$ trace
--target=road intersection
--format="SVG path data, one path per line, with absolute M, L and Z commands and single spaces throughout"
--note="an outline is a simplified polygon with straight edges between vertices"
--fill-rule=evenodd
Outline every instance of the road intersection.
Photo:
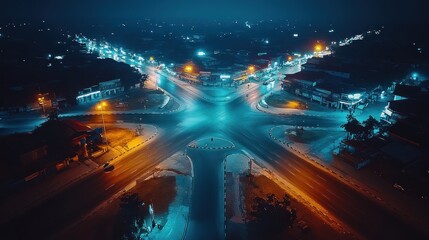
M 254 154 L 256 159 L 261 159 L 266 167 L 273 170 L 280 178 L 297 188 L 306 200 L 315 202 L 347 229 L 351 229 L 356 236 L 371 239 L 416 239 L 425 238 L 422 233 L 383 206 L 378 202 L 345 184 L 336 177 L 316 167 L 297 155 L 289 151 L 269 137 L 265 128 L 280 125 L 332 128 L 338 128 L 341 120 L 312 115 L 296 115 L 278 116 L 259 111 L 255 106 L 259 100 L 271 90 L 264 85 L 258 85 L 244 90 L 239 94 L 233 94 L 225 101 L 218 101 L 204 97 L 206 93 L 194 86 L 190 86 L 171 75 L 162 73 L 150 67 L 143 69 L 157 82 L 157 86 L 182 104 L 181 110 L 167 114 L 147 113 L 119 114 L 105 114 L 106 122 L 113 123 L 117 121 L 151 124 L 162 129 L 162 133 L 150 143 L 127 154 L 122 157 L 111 174 L 105 174 L 102 170 L 96 172 L 43 203 L 0 227 L 7 238 L 21 239 L 32 237 L 46 238 L 54 237 L 57 232 L 78 220 L 97 206 L 122 190 L 138 177 L 151 172 L 155 166 L 175 153 L 184 150 L 194 140 L 204 138 L 222 138 L 234 143 L 236 151 L 245 150 Z M 82 121 L 101 122 L 101 115 L 84 115 L 72 117 Z M 223 168 L 216 164 L 216 169 L 200 167 L 198 171 L 216 174 Z M 199 161 L 201 156 L 195 155 L 193 161 Z M 194 204 L 199 199 L 193 199 Z

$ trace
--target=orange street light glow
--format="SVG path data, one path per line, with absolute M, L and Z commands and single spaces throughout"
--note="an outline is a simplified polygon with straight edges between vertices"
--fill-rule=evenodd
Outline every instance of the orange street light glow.
M 102 110 L 104 106 L 105 108 L 107 105 L 108 104 L 104 101 L 100 102 L 98 105 L 97 103 L 97 107 L 96 105 L 97 109 Z
M 248 69 L 248 71 L 252 72 L 255 71 L 255 67 L 253 66 L 249 66 Z
M 323 48 L 321 44 L 316 44 L 314 48 L 315 52 L 319 52 L 322 51 Z
M 191 65 L 187 65 L 186 67 L 185 65 L 185 71 L 188 72 L 192 72 L 193 68 Z

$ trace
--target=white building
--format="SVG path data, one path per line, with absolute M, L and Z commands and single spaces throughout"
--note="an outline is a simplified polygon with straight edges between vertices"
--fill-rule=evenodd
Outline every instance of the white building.
M 76 98 L 77 102 L 80 103 L 90 102 L 94 101 L 98 101 L 102 99 L 110 97 L 123 92 L 124 88 L 121 83 L 120 79 L 115 79 L 113 80 L 112 80 L 101 82 L 97 85 L 92 86 L 88 88 L 86 88 L 78 92 L 78 96 Z

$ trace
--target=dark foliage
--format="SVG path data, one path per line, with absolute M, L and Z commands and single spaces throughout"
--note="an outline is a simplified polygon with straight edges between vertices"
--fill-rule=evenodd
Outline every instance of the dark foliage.
M 252 206 L 252 210 L 250 214 L 252 218 L 251 223 L 257 224 L 260 229 L 264 234 L 273 235 L 277 234 L 286 229 L 292 227 L 293 224 L 296 218 L 296 211 L 290 207 L 290 198 L 286 194 L 280 201 L 274 194 L 270 194 L 265 198 L 256 197 Z

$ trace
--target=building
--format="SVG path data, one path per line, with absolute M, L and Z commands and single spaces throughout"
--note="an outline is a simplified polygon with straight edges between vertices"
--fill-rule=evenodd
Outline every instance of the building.
M 365 100 L 366 92 L 364 89 L 357 88 L 350 84 L 347 78 L 344 78 L 321 71 L 302 71 L 298 73 L 286 76 L 282 84 L 282 89 L 302 97 L 307 98 L 320 104 L 327 107 L 341 109 L 346 109 L 355 108 Z
M 124 88 L 121 83 L 121 80 L 119 79 L 113 79 L 115 80 L 111 80 L 102 82 L 99 83 L 99 88 L 101 95 L 102 98 L 105 98 L 114 95 L 124 92 Z
M 307 60 L 307 63 L 302 66 L 302 69 L 307 71 L 318 72 L 323 72 L 329 74 L 333 76 L 349 79 L 351 78 L 351 73 L 338 63 L 334 62 L 333 58 L 329 58 L 325 59 L 321 58 L 311 58 Z
M 3 181 L 8 181 L 9 187 L 11 187 L 35 180 L 42 176 L 54 173 L 67 167 L 72 158 L 79 159 L 85 159 L 89 154 L 89 149 L 96 144 L 101 142 L 101 136 L 98 132 L 79 122 L 72 120 L 49 120 L 41 126 L 31 133 L 19 134 L 14 134 L 0 138 L 0 143 L 3 147 L 0 151 L 0 179 Z
M 93 86 L 89 87 L 82 90 L 78 92 L 78 96 L 76 97 L 76 101 L 79 103 L 89 102 L 94 101 L 96 101 L 102 98 L 101 95 L 98 84 Z
M 115 79 L 113 80 L 112 80 L 101 82 L 97 85 L 92 86 L 84 89 L 78 92 L 78 96 L 76 97 L 76 101 L 79 103 L 83 103 L 87 102 L 98 101 L 101 99 L 107 98 L 121 93 L 124 92 L 124 88 L 121 83 L 120 79 Z
M 429 107 L 429 86 L 428 88 L 429 81 L 425 81 L 419 86 L 413 86 L 400 84 L 396 85 L 393 92 L 394 96 L 394 100 L 389 102 L 381 114 L 380 119 L 386 123 L 391 124 L 397 123 L 396 122 L 401 119 L 412 118 L 427 118 L 428 114 L 427 110 Z

